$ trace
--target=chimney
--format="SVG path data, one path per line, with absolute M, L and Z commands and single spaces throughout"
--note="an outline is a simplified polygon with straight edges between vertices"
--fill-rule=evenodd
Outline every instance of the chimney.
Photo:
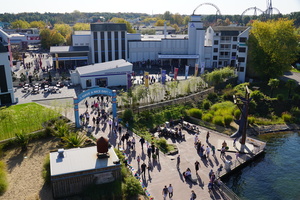
M 167 30 L 166 21 L 164 23 L 164 38 L 166 39 Z
M 58 157 L 63 158 L 64 158 L 64 149 L 62 148 L 60 149 L 58 149 Z

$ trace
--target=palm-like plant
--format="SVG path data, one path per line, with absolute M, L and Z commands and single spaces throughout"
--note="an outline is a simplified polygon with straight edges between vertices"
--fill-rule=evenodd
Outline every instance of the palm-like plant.
M 15 139 L 17 143 L 21 146 L 22 150 L 27 150 L 27 146 L 29 141 L 29 138 L 27 134 L 25 133 L 23 132 L 25 131 L 22 131 L 15 134 Z
M 286 83 L 286 87 L 288 87 L 289 88 L 288 93 L 288 98 L 291 98 L 291 92 L 297 85 L 295 80 L 291 79 L 289 79 Z
M 70 148 L 79 147 L 83 146 L 83 145 L 85 141 L 85 136 L 82 134 L 77 133 L 79 132 L 75 133 L 73 133 L 75 132 L 71 133 L 61 138 L 66 142 L 65 146 L 66 148 Z
M 280 81 L 279 80 L 275 78 L 276 79 L 270 79 L 268 83 L 268 86 L 272 87 L 271 88 L 271 92 L 270 96 L 272 99 L 273 93 L 274 88 L 277 88 L 279 85 Z

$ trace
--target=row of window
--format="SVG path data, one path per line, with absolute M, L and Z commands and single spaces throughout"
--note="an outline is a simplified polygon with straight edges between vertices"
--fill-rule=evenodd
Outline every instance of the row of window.
M 221 37 L 221 41 L 229 41 L 227 42 L 232 41 L 237 41 L 237 37 L 223 36 Z M 240 43 L 245 43 L 247 40 L 247 38 L 245 37 L 240 37 L 239 40 Z M 214 45 L 218 45 L 219 44 L 219 40 L 214 40 Z
M 234 54 L 233 56 L 232 54 L 232 59 L 236 58 L 238 61 L 239 62 L 245 62 L 245 57 L 240 57 L 236 56 L 236 54 Z M 218 56 L 213 56 L 213 60 L 218 60 Z M 228 54 L 223 54 L 219 57 L 223 57 L 228 56 Z M 226 51 L 225 53 L 227 53 Z
M 240 52 L 246 52 L 246 47 L 239 47 L 236 45 L 232 45 L 232 49 L 237 49 L 239 53 Z M 229 47 L 224 45 L 222 48 L 222 44 L 220 50 L 228 50 L 231 48 L 227 48 Z M 219 51 L 219 49 L 218 48 L 214 48 L 213 51 L 214 53 L 215 51 L 215 53 Z

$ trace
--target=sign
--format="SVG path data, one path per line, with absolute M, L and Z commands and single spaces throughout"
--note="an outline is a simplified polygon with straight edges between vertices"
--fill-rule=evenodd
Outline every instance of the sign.
M 95 184 L 100 184 L 112 182 L 116 179 L 113 176 L 112 172 L 104 172 L 106 173 L 102 173 L 96 174 L 94 176 L 95 180 Z
M 178 72 L 178 68 L 174 68 L 174 80 L 176 81 L 177 80 Z
M 105 88 L 94 88 L 80 94 L 77 99 L 78 99 L 77 102 L 79 102 L 86 98 L 87 97 L 95 95 L 102 94 L 112 96 L 112 90 Z
M 144 72 L 144 78 L 145 86 L 148 87 L 149 87 L 149 72 Z
M 185 67 L 185 79 L 187 79 L 189 70 L 189 66 L 187 64 Z
M 161 70 L 162 78 L 161 77 L 162 84 L 165 84 L 166 80 L 166 70 Z
M 199 64 L 195 64 L 195 78 L 198 74 L 198 72 Z

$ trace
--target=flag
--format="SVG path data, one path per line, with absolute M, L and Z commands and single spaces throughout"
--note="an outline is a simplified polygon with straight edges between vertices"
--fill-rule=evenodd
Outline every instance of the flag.
M 146 72 L 145 70 L 144 74 L 144 78 L 145 86 L 148 87 L 149 87 L 149 72 Z
M 203 74 L 204 72 L 205 66 L 205 62 L 201 62 L 201 72 L 199 73 Z
M 162 77 L 161 78 L 162 84 L 165 84 L 166 80 L 166 70 L 161 70 Z
M 198 74 L 198 70 L 199 64 L 195 64 L 195 76 L 196 78 Z
M 185 67 L 185 79 L 187 79 L 189 70 L 189 66 L 187 64 Z
M 178 68 L 174 68 L 174 80 L 176 81 L 177 80 L 178 72 Z
M 132 86 L 131 75 L 131 73 L 127 73 L 127 87 L 128 91 Z

